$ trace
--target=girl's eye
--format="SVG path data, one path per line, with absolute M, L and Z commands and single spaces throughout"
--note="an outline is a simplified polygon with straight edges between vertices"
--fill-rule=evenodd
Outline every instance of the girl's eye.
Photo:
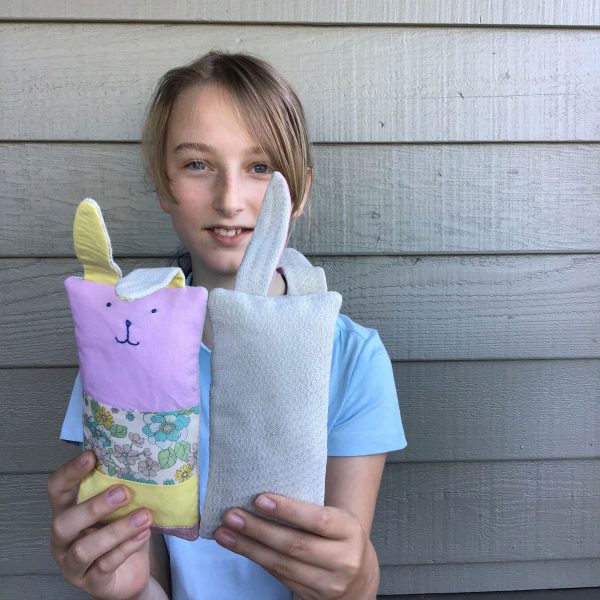
M 260 174 L 267 174 L 272 172 L 270 167 L 266 164 L 262 163 L 261 163 L 254 165 L 252 168 L 255 173 Z
M 186 168 L 188 168 L 191 170 L 204 170 L 208 167 L 207 166 L 205 162 L 198 160 L 194 160 L 196 161 L 192 161 L 186 165 Z

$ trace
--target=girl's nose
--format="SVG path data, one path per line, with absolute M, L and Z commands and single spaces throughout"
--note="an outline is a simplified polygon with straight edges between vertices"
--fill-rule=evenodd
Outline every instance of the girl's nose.
M 243 202 L 240 183 L 234 175 L 224 175 L 221 180 L 215 194 L 213 202 L 213 207 L 225 217 L 233 217 L 243 209 Z

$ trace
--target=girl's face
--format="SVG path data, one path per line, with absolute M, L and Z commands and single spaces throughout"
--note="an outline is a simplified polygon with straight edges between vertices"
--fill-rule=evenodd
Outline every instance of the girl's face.
M 175 203 L 161 199 L 161 208 L 170 215 L 176 232 L 186 249 L 190 252 L 195 283 L 208 286 L 230 287 L 240 265 L 256 223 L 266 189 L 272 173 L 267 157 L 242 122 L 228 96 L 213 85 L 189 88 L 179 95 L 173 107 L 168 126 L 165 163 Z

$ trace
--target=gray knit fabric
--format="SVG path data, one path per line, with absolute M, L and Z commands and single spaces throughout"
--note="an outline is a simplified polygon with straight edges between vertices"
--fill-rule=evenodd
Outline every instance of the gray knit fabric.
M 214 333 L 211 363 L 209 466 L 208 485 L 201 521 L 201 537 L 212 538 L 227 509 L 238 506 L 255 513 L 253 501 L 260 493 L 271 492 L 317 504 L 323 504 L 327 450 L 327 427 L 329 380 L 334 329 L 342 298 L 336 292 L 327 292 L 323 270 L 312 267 L 303 256 L 290 250 L 280 252 L 286 237 L 291 203 L 285 179 L 275 172 L 264 200 L 258 223 L 238 274 L 235 290 L 215 289 L 209 295 L 208 309 Z M 288 287 L 288 296 L 267 297 L 266 292 L 279 258 Z
M 286 280 L 287 286 L 287 295 L 294 295 L 325 292 L 327 291 L 327 285 L 324 271 L 318 267 L 313 267 L 306 257 L 296 250 L 291 248 L 285 248 L 281 257 L 278 268 Z
M 274 172 L 264 197 L 259 218 L 256 223 L 254 231 L 236 278 L 235 290 L 245 293 L 266 296 L 274 273 L 286 241 L 291 211 L 291 201 L 286 181 L 280 173 Z

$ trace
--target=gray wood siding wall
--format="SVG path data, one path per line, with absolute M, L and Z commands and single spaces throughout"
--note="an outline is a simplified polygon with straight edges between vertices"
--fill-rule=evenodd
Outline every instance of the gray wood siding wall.
M 116 255 L 125 270 L 164 263 L 178 243 L 143 176 L 138 144 L 144 108 L 157 78 L 167 69 L 215 48 L 252 51 L 275 63 L 294 82 L 306 107 L 315 144 L 315 184 L 310 215 L 297 225 L 294 244 L 326 269 L 330 286 L 344 294 L 343 311 L 362 323 L 378 329 L 392 358 L 409 448 L 388 458 L 372 532 L 382 566 L 381 594 L 397 595 L 600 586 L 600 195 L 600 2 L 457 0 L 307 2 L 120 2 L 4 0 L 0 6 L 0 369 L 1 435 L 5 460 L 0 464 L 0 589 L 23 598 L 81 597 L 64 585 L 47 551 L 49 516 L 45 493 L 46 476 L 77 450 L 56 440 L 77 365 L 71 321 L 62 281 L 78 270 L 71 243 L 72 216 L 80 198 L 91 195 L 102 204 Z

